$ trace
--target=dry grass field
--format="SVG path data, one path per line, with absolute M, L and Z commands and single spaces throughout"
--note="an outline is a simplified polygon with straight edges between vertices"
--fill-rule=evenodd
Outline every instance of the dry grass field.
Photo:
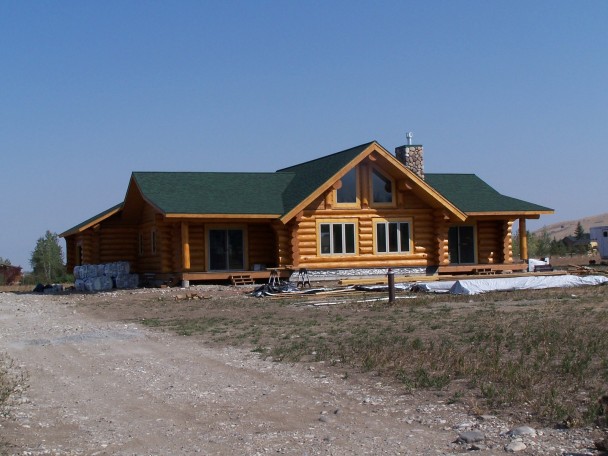
M 344 378 L 379 377 L 396 385 L 405 392 L 429 390 L 446 397 L 446 401 L 466 404 L 473 413 L 506 415 L 541 424 L 577 427 L 606 420 L 598 398 L 608 393 L 608 294 L 605 286 L 518 292 L 491 293 L 473 297 L 423 294 L 399 294 L 396 304 L 388 304 L 384 295 L 372 293 L 350 293 L 329 298 L 325 296 L 270 298 L 255 298 L 247 295 L 243 287 L 201 286 L 190 289 L 196 299 L 184 299 L 184 291 L 169 289 L 155 292 L 109 293 L 88 296 L 80 302 L 80 309 L 99 318 L 139 323 L 155 329 L 194 338 L 211 346 L 236 346 L 260 353 L 265 358 L 278 362 L 319 363 L 340 373 Z

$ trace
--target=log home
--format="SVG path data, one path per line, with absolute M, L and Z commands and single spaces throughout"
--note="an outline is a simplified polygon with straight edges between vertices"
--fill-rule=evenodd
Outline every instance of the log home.
M 177 282 L 227 279 L 234 274 L 246 274 L 253 278 L 268 278 L 272 269 L 284 277 L 300 269 L 327 273 L 370 270 L 386 271 L 389 266 L 398 272 L 426 274 L 525 270 L 525 263 L 514 261 L 512 253 L 512 224 L 518 219 L 522 235 L 521 257 L 527 258 L 525 221 L 554 211 L 546 207 L 502 195 L 474 174 L 424 174 L 423 147 L 415 145 L 400 146 L 393 155 L 376 142 L 368 143 L 271 173 L 133 172 L 124 201 L 61 234 L 65 238 L 68 271 L 76 265 L 128 261 L 132 271 L 158 281 Z

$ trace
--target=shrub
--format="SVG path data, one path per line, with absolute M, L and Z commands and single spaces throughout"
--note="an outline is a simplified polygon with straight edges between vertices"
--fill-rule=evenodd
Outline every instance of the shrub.
M 5 354 L 0 354 L 0 416 L 7 416 L 9 413 L 8 401 L 11 396 L 17 396 L 23 392 L 26 388 L 27 375 L 24 371 L 16 367 L 13 360 Z

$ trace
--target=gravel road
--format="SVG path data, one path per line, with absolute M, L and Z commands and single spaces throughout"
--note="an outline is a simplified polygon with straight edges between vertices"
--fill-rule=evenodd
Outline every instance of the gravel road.
M 0 439 L 9 444 L 6 450 L 9 454 L 40 455 L 166 455 L 170 454 L 239 455 L 275 454 L 318 455 L 402 454 L 407 455 L 452 454 L 478 448 L 477 454 L 505 454 L 505 446 L 512 441 L 504 433 L 515 425 L 491 416 L 471 417 L 461 404 L 448 404 L 445 397 L 429 394 L 405 395 L 373 378 L 345 378 L 321 364 L 284 364 L 261 360 L 255 353 L 233 348 L 211 349 L 196 339 L 153 330 L 134 324 L 103 321 L 81 311 L 77 301 L 87 298 L 81 295 L 43 295 L 0 293 L 0 352 L 6 352 L 29 376 L 29 388 L 15 402 L 12 419 L 0 421 Z M 592 432 L 583 430 L 560 434 L 552 430 L 539 430 L 535 436 L 519 438 L 524 444 L 520 454 L 592 454 Z M 477 429 L 486 436 L 477 446 L 454 443 L 460 432 Z

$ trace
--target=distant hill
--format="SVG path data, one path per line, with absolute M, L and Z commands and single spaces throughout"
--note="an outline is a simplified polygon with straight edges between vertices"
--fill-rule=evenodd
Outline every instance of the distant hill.
M 574 234 L 577 224 L 580 222 L 585 232 L 589 233 L 590 227 L 597 226 L 608 226 L 608 213 L 588 217 L 578 220 L 566 221 L 548 225 L 533 232 L 536 234 L 540 234 L 544 230 L 546 230 L 550 238 L 560 240 L 567 236 Z

